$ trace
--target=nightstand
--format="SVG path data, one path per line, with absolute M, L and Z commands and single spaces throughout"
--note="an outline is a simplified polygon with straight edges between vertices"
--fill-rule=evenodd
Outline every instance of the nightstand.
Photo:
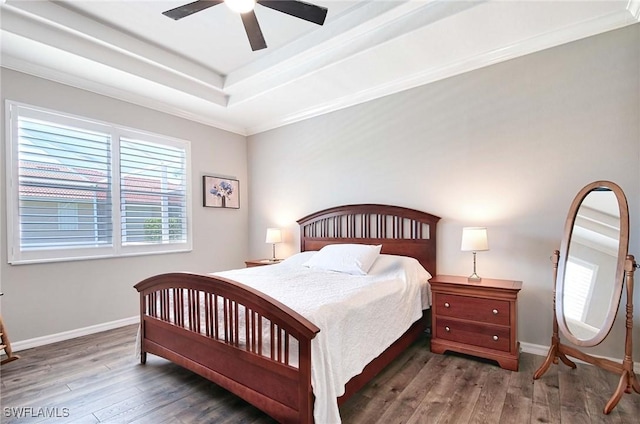
M 432 318 L 433 336 L 431 342 L 431 352 L 438 353 L 452 351 L 497 361 L 502 368 L 517 371 L 519 360 L 519 343 L 517 339 L 517 297 L 523 283 L 519 281 L 490 279 L 483 278 L 480 282 L 468 282 L 467 277 L 438 275 L 430 280 L 432 295 Z
M 274 260 L 270 259 L 258 259 L 254 260 L 249 260 L 245 261 L 246 268 L 247 267 L 252 267 L 270 265 L 276 264 L 281 262 L 282 260 L 283 259 L 278 259 Z

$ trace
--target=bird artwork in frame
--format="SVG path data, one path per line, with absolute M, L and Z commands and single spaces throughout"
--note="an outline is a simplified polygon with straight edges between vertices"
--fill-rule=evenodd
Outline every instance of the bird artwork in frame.
M 239 181 L 235 179 L 211 176 L 203 176 L 203 207 L 226 208 L 239 209 Z

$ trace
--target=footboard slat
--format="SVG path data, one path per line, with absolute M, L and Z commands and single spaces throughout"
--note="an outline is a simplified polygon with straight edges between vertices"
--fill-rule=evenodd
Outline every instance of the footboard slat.
M 239 334 L 240 330 L 239 311 L 238 305 L 236 302 L 232 302 L 233 306 L 234 317 L 233 330 L 234 341 L 236 346 L 239 346 L 240 342 Z M 249 343 L 249 340 L 246 340 L 247 343 Z
M 224 278 L 186 273 L 159 274 L 135 285 L 140 294 L 141 320 L 141 350 L 143 363 L 147 352 L 162 356 L 198 373 L 233 392 L 282 422 L 312 423 L 313 398 L 311 384 L 311 341 L 319 331 L 317 327 L 291 309 L 266 295 L 239 283 Z

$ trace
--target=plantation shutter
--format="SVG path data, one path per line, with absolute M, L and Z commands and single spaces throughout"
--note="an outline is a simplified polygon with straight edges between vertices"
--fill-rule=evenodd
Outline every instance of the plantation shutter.
M 192 246 L 190 218 L 190 142 L 140 131 L 86 118 L 7 101 L 6 113 L 7 131 L 7 256 L 9 264 L 19 264 L 191 251 Z
M 56 123 L 21 115 L 18 119 L 18 198 L 19 246 L 21 251 L 44 249 L 60 249 L 76 247 L 88 248 L 112 245 L 112 207 L 110 170 L 111 137 L 108 133 Z
M 186 149 L 182 146 L 138 140 L 122 137 L 120 141 L 120 186 L 121 229 L 122 245 L 187 243 L 187 197 L 185 189 L 186 185 Z

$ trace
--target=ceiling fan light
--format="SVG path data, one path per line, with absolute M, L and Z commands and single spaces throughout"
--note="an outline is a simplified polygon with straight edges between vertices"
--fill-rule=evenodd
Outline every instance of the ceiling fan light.
M 246 13 L 251 11 L 255 8 L 256 0 L 224 0 L 224 3 L 233 11 L 239 13 Z

